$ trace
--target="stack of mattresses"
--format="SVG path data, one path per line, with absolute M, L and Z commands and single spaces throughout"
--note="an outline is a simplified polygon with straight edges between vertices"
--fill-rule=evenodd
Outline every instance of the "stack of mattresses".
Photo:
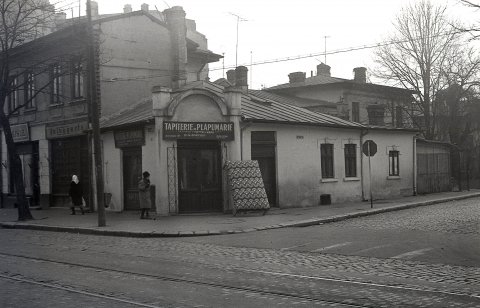
M 233 202 L 232 209 L 234 215 L 239 211 L 245 211 L 260 210 L 266 212 L 269 208 L 269 204 L 258 163 L 259 162 L 250 160 L 248 161 L 227 161 L 225 165 L 227 172 L 230 196 Z

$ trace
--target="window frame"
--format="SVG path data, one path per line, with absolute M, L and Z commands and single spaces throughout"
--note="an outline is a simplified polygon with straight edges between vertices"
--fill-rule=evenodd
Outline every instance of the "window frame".
M 356 122 L 359 123 L 360 121 L 360 103 L 358 102 L 352 102 L 352 122 Z
M 62 70 L 61 66 L 57 63 L 56 63 L 52 65 L 51 70 L 51 105 L 56 105 L 61 104 L 62 89 L 63 85 L 61 75 Z
M 71 94 L 73 99 L 80 99 L 84 98 L 84 88 L 85 84 L 84 75 L 84 71 L 83 62 L 79 59 L 74 59 L 71 63 L 72 76 L 71 79 Z
M 18 84 L 18 76 L 12 76 L 11 78 L 10 85 L 10 89 L 7 98 L 8 113 L 13 114 L 15 109 L 18 108 L 19 101 L 18 88 L 17 90 Z M 19 110 L 15 111 L 18 112 L 18 111 Z
M 389 164 L 389 176 L 400 176 L 399 163 L 399 158 L 400 154 L 398 150 L 390 150 L 388 154 Z
M 345 171 L 345 177 L 348 178 L 353 178 L 357 177 L 357 144 L 351 143 L 344 145 L 344 149 Z
M 30 71 L 25 73 L 25 87 L 24 92 L 25 104 L 25 108 L 28 109 L 35 109 L 36 107 L 36 100 L 35 96 L 36 82 L 35 74 L 34 73 Z
M 320 146 L 321 165 L 321 169 L 322 179 L 333 179 L 335 178 L 334 157 L 334 144 L 330 143 L 322 143 Z

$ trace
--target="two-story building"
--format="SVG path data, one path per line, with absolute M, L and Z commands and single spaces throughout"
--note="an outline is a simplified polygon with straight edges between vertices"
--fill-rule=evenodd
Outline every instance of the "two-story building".
M 34 205 L 51 206 L 68 204 L 68 187 L 73 174 L 77 174 L 83 183 L 87 194 L 91 197 L 92 177 L 91 167 L 92 159 L 88 93 L 86 66 L 86 49 L 88 42 L 86 18 L 65 19 L 65 13 L 58 13 L 55 20 L 55 29 L 49 34 L 15 48 L 12 53 L 10 66 L 14 75 L 12 79 L 23 85 L 9 98 L 8 109 L 13 110 L 20 107 L 10 118 L 15 141 L 22 162 L 26 192 Z M 97 62 L 98 89 L 102 116 L 111 114 L 150 94 L 153 85 L 175 87 L 197 80 L 204 80 L 208 75 L 208 64 L 222 57 L 208 50 L 206 37 L 197 31 L 193 20 L 188 20 L 182 7 L 173 7 L 162 12 L 150 11 L 145 3 L 139 11 L 132 11 L 131 5 L 126 5 L 122 14 L 98 15 L 98 4 L 92 1 L 92 12 L 93 26 L 98 47 Z M 15 195 L 5 142 L 2 137 L 1 152 L 1 184 L 4 203 L 8 207 L 10 196 Z M 34 99 L 28 100 L 34 94 Z
M 322 63 L 317 66 L 317 71 L 315 75 L 312 70 L 311 77 L 306 77 L 306 72 L 294 72 L 289 74 L 289 82 L 287 83 L 267 88 L 266 91 L 288 97 L 314 100 L 318 100 L 317 104 L 309 106 L 310 110 L 315 111 L 333 103 L 337 108 L 329 113 L 360 124 L 394 127 L 411 127 L 405 110 L 412 100 L 412 92 L 405 89 L 371 83 L 367 82 L 366 68 L 362 67 L 354 68 L 354 78 L 350 80 L 331 76 L 330 66 Z

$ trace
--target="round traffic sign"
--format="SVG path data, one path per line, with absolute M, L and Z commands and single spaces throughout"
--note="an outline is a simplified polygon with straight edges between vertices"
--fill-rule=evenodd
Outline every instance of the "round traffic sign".
M 370 140 L 368 140 L 364 142 L 362 148 L 362 152 L 367 156 L 373 156 L 376 154 L 377 150 L 377 145 L 374 141 Z

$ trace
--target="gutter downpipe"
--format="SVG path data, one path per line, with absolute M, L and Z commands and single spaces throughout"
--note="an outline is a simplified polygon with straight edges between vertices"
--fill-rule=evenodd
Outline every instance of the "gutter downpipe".
M 246 124 L 242 125 L 244 126 L 240 125 L 241 132 L 240 130 L 240 149 L 241 147 L 240 156 L 241 160 L 243 161 L 243 134 L 244 130 L 252 125 L 252 123 L 250 122 L 243 122 Z
M 417 194 L 417 152 L 416 154 L 417 150 L 416 145 L 418 136 L 416 135 L 414 136 L 413 137 L 413 196 L 416 196 Z
M 364 191 L 364 183 L 363 164 L 363 154 L 362 150 L 363 144 L 363 137 L 368 134 L 368 129 L 361 129 L 360 132 L 360 167 L 361 175 L 360 177 L 361 181 L 361 185 L 362 201 L 366 201 Z

